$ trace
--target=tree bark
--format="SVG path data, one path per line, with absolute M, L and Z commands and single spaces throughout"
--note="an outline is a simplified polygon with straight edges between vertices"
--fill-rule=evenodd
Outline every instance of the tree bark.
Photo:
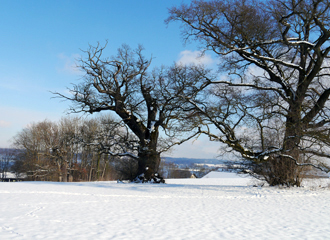
M 300 154 L 299 147 L 301 139 L 303 132 L 303 127 L 301 119 L 301 104 L 296 104 L 295 106 L 291 107 L 286 119 L 286 123 L 285 136 L 283 144 L 283 153 L 290 156 L 298 162 L 300 162 Z M 279 156 L 280 161 L 277 165 L 279 166 L 279 171 L 276 175 L 280 177 L 278 181 L 275 185 L 300 186 L 301 180 L 300 172 L 300 167 L 296 165 L 294 160 L 289 157 Z
M 144 173 L 144 177 L 145 181 L 150 181 L 155 175 L 158 171 L 160 163 L 160 154 L 157 150 L 159 132 L 158 131 L 158 127 L 154 127 L 149 124 L 147 129 L 145 129 L 144 137 L 140 140 L 140 147 L 138 155 L 138 166 L 137 177 Z
M 147 150 L 139 152 L 138 171 L 137 173 L 139 177 L 142 174 L 144 174 L 144 179 L 145 177 L 146 181 L 150 181 L 152 177 L 154 177 L 157 172 L 158 172 L 160 161 L 160 153 L 156 152 L 158 151 L 151 150 Z

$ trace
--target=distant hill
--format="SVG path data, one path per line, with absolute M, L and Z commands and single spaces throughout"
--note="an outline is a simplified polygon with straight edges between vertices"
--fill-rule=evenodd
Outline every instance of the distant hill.
M 163 157 L 161 158 L 165 160 L 165 162 L 171 162 L 175 164 L 181 165 L 186 164 L 184 165 L 195 164 L 223 164 L 227 161 L 226 160 L 214 159 L 209 159 L 191 158 L 179 158 L 167 157 Z
M 3 156 L 5 155 L 14 153 L 19 151 L 19 150 L 12 148 L 0 148 L 0 155 Z

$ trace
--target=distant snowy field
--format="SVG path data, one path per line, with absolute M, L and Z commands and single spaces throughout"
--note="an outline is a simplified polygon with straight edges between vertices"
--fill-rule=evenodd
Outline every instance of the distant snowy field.
M 315 180 L 306 187 L 286 189 L 266 187 L 252 187 L 256 183 L 249 178 L 243 178 L 229 173 L 211 174 L 202 179 L 169 179 L 166 184 L 120 184 L 113 182 L 66 183 L 44 182 L 32 182 L 0 183 L 0 239 L 118 239 L 262 239 L 330 239 L 330 189 L 328 179 Z

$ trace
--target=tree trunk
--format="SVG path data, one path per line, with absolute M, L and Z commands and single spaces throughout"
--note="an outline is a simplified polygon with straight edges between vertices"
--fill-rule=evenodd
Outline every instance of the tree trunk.
M 158 152 L 154 150 L 147 150 L 139 152 L 138 169 L 137 175 L 139 176 L 142 174 L 144 174 L 144 178 L 148 181 L 150 181 L 155 175 L 158 171 L 160 162 L 160 153 L 156 153 Z
M 300 186 L 301 181 L 300 170 L 301 170 L 299 166 L 297 166 L 294 160 L 299 161 L 300 157 L 299 145 L 301 140 L 302 132 L 302 122 L 300 116 L 300 104 L 299 106 L 291 108 L 291 112 L 287 115 L 285 135 L 283 146 L 283 153 L 292 157 L 293 159 L 289 157 L 285 157 L 283 156 L 279 157 L 278 172 L 279 170 L 279 182 L 274 185 Z
M 63 165 L 62 172 L 62 180 L 63 182 L 67 182 L 67 162 L 65 161 Z
M 96 180 L 99 181 L 99 176 L 100 168 L 99 170 L 100 165 L 101 155 L 100 153 L 97 153 L 97 159 L 96 174 Z

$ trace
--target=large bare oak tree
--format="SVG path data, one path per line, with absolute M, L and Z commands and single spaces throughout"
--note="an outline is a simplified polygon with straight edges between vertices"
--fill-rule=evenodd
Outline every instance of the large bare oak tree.
M 71 109 L 74 112 L 80 112 L 93 113 L 107 111 L 115 113 L 138 139 L 138 145 L 137 154 L 126 152 L 120 154 L 132 157 L 138 162 L 137 176 L 144 176 L 143 181 L 148 181 L 154 177 L 158 170 L 160 159 L 160 154 L 174 145 L 179 144 L 197 135 L 187 130 L 184 138 L 177 139 L 177 132 L 185 131 L 185 126 L 179 126 L 185 107 L 181 100 L 181 95 L 189 95 L 202 82 L 199 78 L 202 68 L 177 66 L 160 68 L 149 71 L 151 59 L 147 59 L 142 55 L 143 48 L 139 47 L 134 50 L 124 44 L 115 57 L 107 58 L 103 57 L 104 48 L 98 45 L 95 47 L 91 46 L 85 53 L 87 59 L 81 59 L 80 68 L 85 74 L 83 81 L 69 90 L 73 94 L 68 96 L 58 93 L 56 94 L 70 101 L 74 104 Z M 161 129 L 164 131 L 160 137 Z
M 170 15 L 166 22 L 177 21 L 183 24 L 183 38 L 200 41 L 202 49 L 213 51 L 220 59 L 219 69 L 228 75 L 218 78 L 208 77 L 210 94 L 209 99 L 210 104 L 192 99 L 187 99 L 195 108 L 204 124 L 215 126 L 219 133 L 207 130 L 203 131 L 214 140 L 224 143 L 231 149 L 239 153 L 245 159 L 255 164 L 254 173 L 263 174 L 270 185 L 300 185 L 302 166 L 313 166 L 324 171 L 329 172 L 327 162 L 330 157 L 329 150 L 330 120 L 329 116 L 330 74 L 329 70 L 330 32 L 330 4 L 328 0 L 268 0 L 264 1 L 242 0 L 214 0 L 210 1 L 193 1 L 190 5 L 185 4 L 169 9 Z M 247 128 L 253 129 L 254 133 L 244 134 Z M 267 166 L 266 174 L 260 170 L 261 166 Z

